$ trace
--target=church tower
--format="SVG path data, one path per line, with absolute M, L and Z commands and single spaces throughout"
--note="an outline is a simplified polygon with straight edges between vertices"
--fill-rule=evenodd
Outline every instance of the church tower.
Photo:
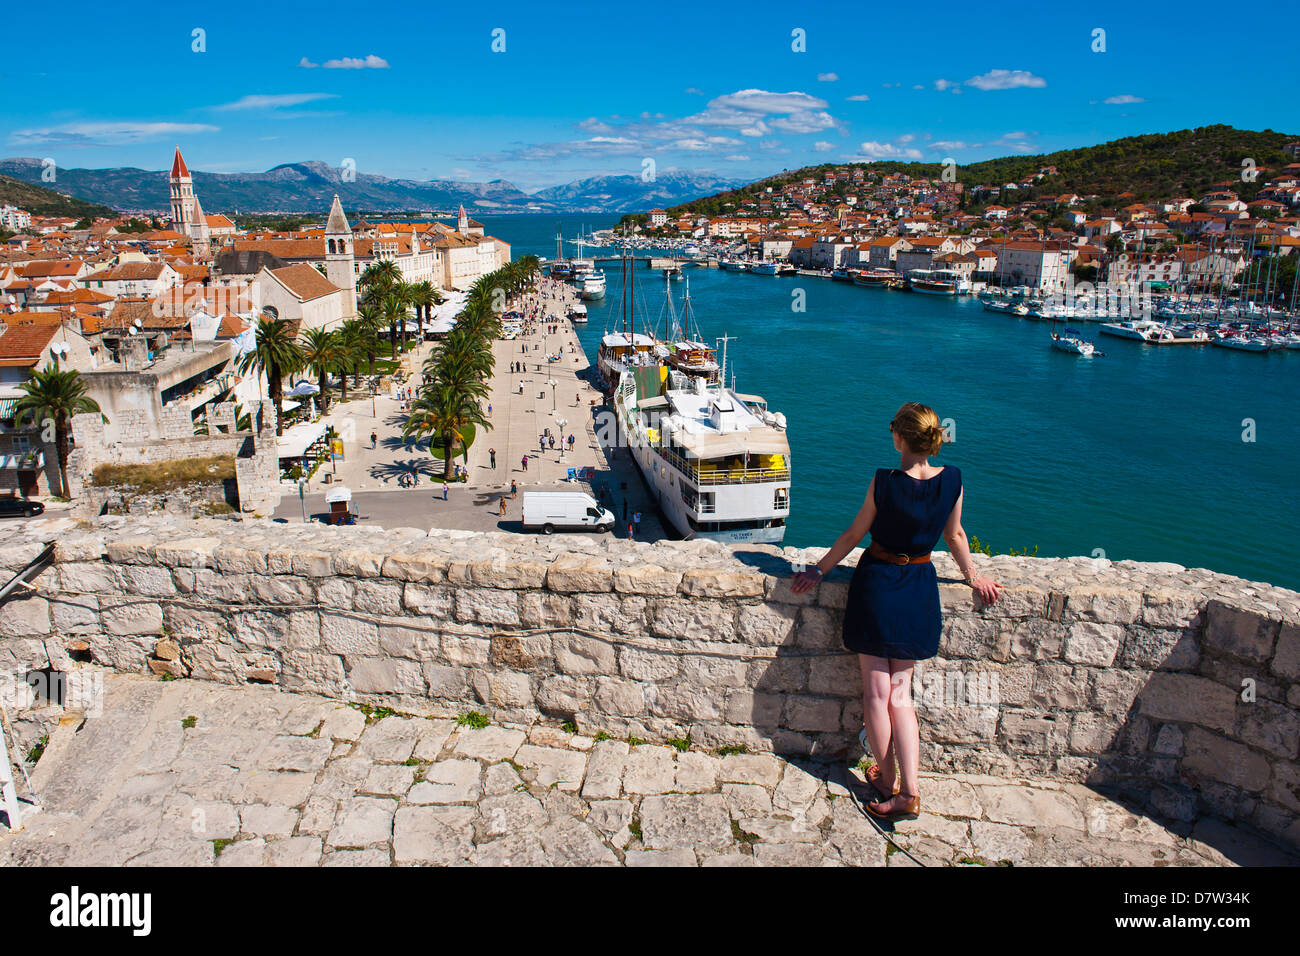
M 206 217 L 197 196 L 194 192 L 192 177 L 177 145 L 170 177 L 170 198 L 173 229 L 189 238 L 194 254 L 202 259 L 210 254 L 210 232 Z
M 339 198 L 335 193 L 325 228 L 326 260 L 326 276 L 332 284 L 344 290 L 344 318 L 350 318 L 356 315 L 356 298 L 355 289 L 356 281 L 352 231 L 341 206 Z
M 457 232 L 462 235 L 467 235 L 469 230 L 468 217 L 462 203 L 459 207 L 457 226 Z
M 177 231 L 188 236 L 194 223 L 194 195 L 191 175 L 177 145 L 175 152 L 173 164 L 170 175 L 171 226 Z

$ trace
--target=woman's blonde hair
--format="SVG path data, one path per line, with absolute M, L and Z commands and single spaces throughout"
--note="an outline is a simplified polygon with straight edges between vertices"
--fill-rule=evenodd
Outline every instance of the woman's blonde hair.
M 934 410 L 926 405 L 914 402 L 908 402 L 901 406 L 890 424 L 891 430 L 899 435 L 913 453 L 931 456 L 938 454 L 944 442 L 944 431 Z

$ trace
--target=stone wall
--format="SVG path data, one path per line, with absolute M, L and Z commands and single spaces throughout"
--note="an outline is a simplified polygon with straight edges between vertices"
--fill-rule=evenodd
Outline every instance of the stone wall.
M 195 435 L 191 412 L 183 406 L 168 406 L 157 423 L 146 422 L 144 412 L 118 412 L 119 418 L 106 426 L 101 415 L 88 413 L 72 417 L 73 450 L 69 457 L 69 490 L 81 517 L 94 517 L 103 509 L 104 495 L 89 494 L 94 468 L 104 464 L 153 464 L 186 459 L 232 455 L 236 457 L 236 500 L 243 511 L 269 515 L 279 503 L 278 443 L 276 438 L 274 403 L 265 399 L 251 410 L 253 431 L 237 432 L 233 402 L 213 405 L 208 435 Z M 151 429 L 161 429 L 162 438 L 149 437 Z
M 796 754 L 841 752 L 853 746 L 862 717 L 857 660 L 840 649 L 840 623 L 851 567 L 840 567 L 813 592 L 795 596 L 789 589 L 790 562 L 819 558 L 821 550 L 758 548 L 730 552 L 710 542 L 635 543 L 611 538 L 304 526 L 261 521 L 229 522 L 109 518 L 79 530 L 37 520 L 0 532 L 0 564 L 17 567 L 47 539 L 58 538 L 58 562 L 39 577 L 40 593 L 11 600 L 0 610 L 0 651 L 10 667 L 71 667 L 69 643 L 104 666 L 236 683 L 259 682 L 429 714 L 483 710 L 502 720 L 548 717 L 575 721 L 583 731 Z M 939 657 L 919 667 L 915 688 L 927 768 L 1077 779 L 1135 796 L 1166 816 L 1189 819 L 1206 812 L 1247 823 L 1291 845 L 1300 845 L 1300 593 L 1168 564 L 998 557 L 980 563 L 1007 586 L 994 607 L 978 608 L 946 555 L 937 555 L 946 624 Z

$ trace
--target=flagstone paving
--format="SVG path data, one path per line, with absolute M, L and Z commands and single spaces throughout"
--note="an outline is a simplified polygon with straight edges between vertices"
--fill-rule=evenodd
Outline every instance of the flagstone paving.
M 921 818 L 895 824 L 892 847 L 859 808 L 865 792 L 860 773 L 844 764 L 788 761 L 769 754 L 720 754 L 571 734 L 556 725 L 463 727 L 452 717 L 368 714 L 334 700 L 264 688 L 106 674 L 103 715 L 87 719 L 69 717 L 55 730 L 31 780 L 42 805 L 19 832 L 0 835 L 0 865 L 182 865 L 257 866 L 526 865 L 726 866 L 1169 865 L 1295 864 L 1296 859 L 1253 835 L 1213 819 L 1171 828 L 1077 784 L 968 775 L 924 775 Z

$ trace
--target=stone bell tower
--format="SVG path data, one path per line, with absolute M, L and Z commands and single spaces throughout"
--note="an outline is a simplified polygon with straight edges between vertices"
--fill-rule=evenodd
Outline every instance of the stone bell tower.
M 326 257 L 326 275 L 330 282 L 344 290 L 344 318 L 350 318 L 356 315 L 356 276 L 352 233 L 337 194 L 335 193 L 325 229 Z

